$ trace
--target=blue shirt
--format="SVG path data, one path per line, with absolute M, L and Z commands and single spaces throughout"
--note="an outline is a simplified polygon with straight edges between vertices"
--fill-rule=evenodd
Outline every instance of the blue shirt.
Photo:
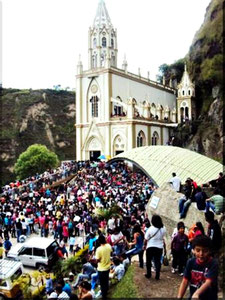
M 62 290 L 68 294 L 70 296 L 72 292 L 70 285 L 67 283 L 66 282 Z

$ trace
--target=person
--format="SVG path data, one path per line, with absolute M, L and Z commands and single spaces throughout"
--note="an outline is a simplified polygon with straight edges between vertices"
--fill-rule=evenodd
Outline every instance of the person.
M 130 261 L 126 254 L 127 253 L 122 253 L 120 257 L 120 258 L 125 269 L 126 272 L 130 264 Z
M 196 203 L 198 210 L 205 210 L 206 208 L 206 202 L 207 196 L 205 192 L 203 191 L 202 191 L 201 187 L 198 186 L 196 189 L 196 192 L 194 196 L 194 200 Z
M 139 256 L 139 264 L 140 268 L 143 268 L 144 263 L 143 260 L 143 253 L 144 237 L 144 233 L 143 233 L 139 224 L 136 224 L 133 229 L 134 238 L 133 242 L 129 243 L 129 247 L 134 246 L 134 247 L 126 252 L 127 257 L 131 259 L 131 256 L 138 254 Z
M 16 228 L 17 242 L 19 242 L 19 239 L 22 234 L 22 224 L 20 218 L 17 219 L 15 224 Z
M 8 253 L 10 250 L 12 246 L 12 244 L 8 237 L 6 237 L 6 238 L 3 245 L 5 250 L 5 255 L 7 258 Z
M 115 255 L 119 255 L 123 252 L 124 246 L 124 244 L 125 238 L 119 227 L 116 227 L 114 230 L 113 234 L 111 236 L 111 242 L 113 243 L 113 247 L 114 249 Z
M 98 263 L 97 270 L 98 270 L 98 274 L 100 285 L 102 297 L 104 299 L 108 298 L 107 297 L 107 295 L 109 283 L 109 276 L 110 266 L 111 262 L 110 257 L 112 251 L 112 247 L 110 245 L 106 243 L 106 240 L 104 235 L 100 235 L 98 239 L 100 244 L 100 245 L 96 250 L 95 256 Z
M 56 294 L 57 292 L 58 298 L 56 299 L 65 300 L 69 300 L 70 298 L 70 297 L 64 290 L 63 292 L 63 288 L 61 284 L 57 284 L 55 290 Z
M 185 182 L 184 191 L 184 197 L 182 197 L 179 201 L 179 207 L 180 219 L 185 218 L 189 207 L 191 205 L 192 197 L 192 189 L 193 189 L 191 180 L 189 179 L 188 178 Z
M 214 220 L 214 213 L 210 211 L 209 211 L 205 213 L 205 219 L 208 224 L 207 235 L 212 241 L 212 252 L 216 254 L 217 254 L 222 244 L 222 238 L 221 229 L 219 225 L 217 220 Z
M 72 289 L 69 283 L 64 281 L 64 280 L 63 278 L 59 278 L 58 283 L 58 284 L 62 286 L 62 291 L 65 292 L 70 296 L 72 292 Z
M 83 281 L 79 286 L 79 290 L 78 299 L 93 299 L 93 296 L 91 292 L 91 284 L 89 282 L 85 281 Z
M 2 241 L 1 243 L 0 241 L 0 259 L 4 258 L 3 257 L 4 250 L 3 245 Z
M 172 173 L 172 177 L 173 176 L 170 180 L 170 184 L 171 183 L 174 190 L 178 192 L 180 192 L 181 182 L 180 178 L 175 174 L 177 173 Z
M 225 211 L 225 198 L 221 195 L 220 195 L 218 190 L 216 189 L 213 196 L 207 199 L 206 200 L 206 209 L 208 212 L 210 208 L 217 214 L 224 213 Z
M 46 274 L 45 279 L 46 277 L 46 285 L 45 290 L 46 288 L 46 293 L 49 295 L 54 291 L 53 286 L 53 281 L 51 277 L 50 278 L 50 274 Z
M 179 222 L 177 225 L 177 230 L 178 230 L 177 234 L 173 237 L 171 244 L 171 251 L 173 259 L 172 262 L 172 268 L 171 272 L 174 273 L 175 273 L 177 269 L 179 273 L 182 277 L 183 275 L 184 266 L 186 265 L 187 255 L 187 254 L 188 236 L 184 233 L 185 231 L 185 226 L 181 223 Z M 178 266 L 178 270 L 177 268 Z
M 152 260 L 154 259 L 155 266 L 156 270 L 155 279 L 158 280 L 160 279 L 161 259 L 161 257 L 163 252 L 164 242 L 164 238 L 166 231 L 161 218 L 159 215 L 153 215 L 152 217 L 151 224 L 152 224 L 145 234 L 145 240 L 147 241 L 146 260 L 147 273 L 145 275 L 146 278 L 151 278 L 151 270 Z
M 76 288 L 80 283 L 83 279 L 91 279 L 91 275 L 94 273 L 96 273 L 96 270 L 89 261 L 88 262 L 86 258 L 83 258 L 82 261 L 83 268 L 82 269 L 82 273 L 79 273 L 77 277 L 76 281 L 73 287 Z
M 220 195 L 225 196 L 225 175 L 221 172 L 220 172 L 217 179 L 216 179 L 209 181 L 207 185 L 205 186 L 211 185 L 209 186 L 215 187 L 218 191 L 219 189 L 219 194 L 222 194 Z
M 90 238 L 88 243 L 89 245 L 89 251 L 91 254 L 94 248 L 95 243 L 97 239 L 96 235 L 94 234 L 96 233 L 90 233 Z
M 74 252 L 75 241 L 76 242 L 75 236 L 76 235 L 72 234 L 69 239 L 69 250 L 70 254 L 73 254 Z
M 218 264 L 217 260 L 212 257 L 212 242 L 209 237 L 201 235 L 195 238 L 192 243 L 193 247 L 193 253 L 195 257 L 191 258 L 188 260 L 184 274 L 184 276 L 179 289 L 177 298 L 182 299 L 189 284 L 190 287 L 190 299 L 212 300 L 216 300 L 218 291 L 217 285 L 218 269 Z
M 109 277 L 112 278 L 116 278 L 119 282 L 122 279 L 125 273 L 125 269 L 123 264 L 119 258 L 115 256 L 114 258 L 113 256 L 113 267 L 110 271 L 110 273 Z
M 204 227 L 203 227 L 202 223 L 198 221 L 197 223 L 196 221 L 195 236 L 196 237 L 198 235 L 205 235 Z

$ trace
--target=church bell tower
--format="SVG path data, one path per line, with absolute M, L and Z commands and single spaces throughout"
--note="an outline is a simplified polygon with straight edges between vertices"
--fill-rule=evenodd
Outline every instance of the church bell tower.
M 177 89 L 178 89 L 177 105 L 178 121 L 180 123 L 182 123 L 188 120 L 192 120 L 196 118 L 196 114 L 195 95 L 195 86 L 190 79 L 187 69 L 187 67 L 185 63 L 185 68 L 181 81 L 178 85 Z
M 88 65 L 88 69 L 92 69 L 108 67 L 112 66 L 117 68 L 117 31 L 113 28 L 104 0 L 100 0 L 98 6 L 95 18 L 93 24 L 93 26 L 89 28 L 88 39 L 88 59 L 89 57 Z

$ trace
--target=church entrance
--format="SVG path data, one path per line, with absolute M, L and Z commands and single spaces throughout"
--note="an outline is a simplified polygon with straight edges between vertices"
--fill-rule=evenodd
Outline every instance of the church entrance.
M 117 155 L 125 151 L 115 151 L 115 155 Z
M 90 159 L 89 157 L 90 161 L 98 161 L 99 159 L 97 158 L 101 155 L 101 151 L 90 151 Z

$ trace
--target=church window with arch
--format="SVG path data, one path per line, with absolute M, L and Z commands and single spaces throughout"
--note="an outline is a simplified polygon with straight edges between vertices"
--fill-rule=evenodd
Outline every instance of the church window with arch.
M 140 147 L 145 146 L 145 139 L 146 141 L 145 136 L 143 131 L 141 131 L 138 133 L 137 140 L 137 147 Z
M 112 49 L 114 46 L 114 41 L 115 40 L 111 39 L 111 45 Z
M 123 112 L 122 99 L 118 96 L 115 98 L 122 103 L 121 104 L 119 103 L 114 103 L 113 110 L 114 110 L 113 113 L 114 116 L 123 116 L 126 114 Z
M 106 37 L 103 37 L 102 40 L 102 47 L 106 48 L 105 47 L 107 46 L 107 42 Z
M 155 131 L 152 136 L 152 145 L 158 145 L 159 137 L 158 133 Z
M 90 101 L 91 103 L 91 111 L 92 117 L 98 117 L 98 102 L 99 100 L 97 96 L 93 96 Z

